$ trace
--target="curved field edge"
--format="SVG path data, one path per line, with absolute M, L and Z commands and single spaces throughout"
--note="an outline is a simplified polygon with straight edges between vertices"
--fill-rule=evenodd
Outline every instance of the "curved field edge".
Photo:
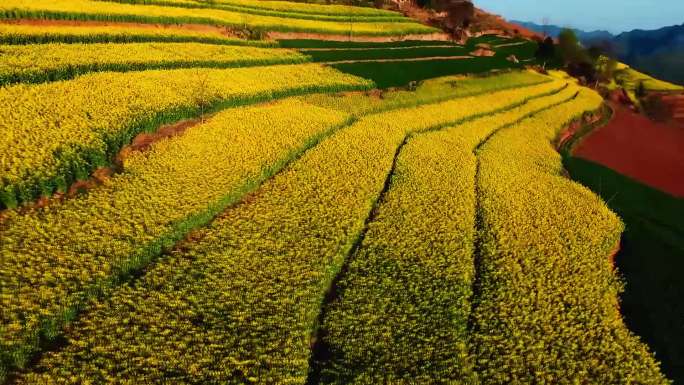
M 69 80 L 85 74 L 96 72 L 128 72 L 152 70 L 165 70 L 199 68 L 207 68 L 224 69 L 308 63 L 312 60 L 304 55 L 300 55 L 292 51 L 264 48 L 265 52 L 273 53 L 273 57 L 251 58 L 202 59 L 198 60 L 191 58 L 186 59 L 174 58 L 167 59 L 160 56 L 158 60 L 151 60 L 147 62 L 136 61 L 132 58 L 128 63 L 105 62 L 110 58 L 103 55 L 102 62 L 82 63 L 71 64 L 67 63 L 59 67 L 49 67 L 32 70 L 23 70 L 15 72 L 4 71 L 0 73 L 0 87 L 18 83 L 26 83 L 31 84 Z M 53 48 L 59 49 L 59 47 L 44 46 L 34 48 L 49 50 Z M 123 44 L 121 56 L 125 55 L 126 44 Z M 283 55 L 277 58 L 278 54 Z
M 343 31 L 341 27 L 345 23 L 337 22 L 339 29 L 334 29 L 322 27 L 309 27 L 281 24 L 252 25 L 242 22 L 233 22 L 218 18 L 203 16 L 182 16 L 144 15 L 144 7 L 139 14 L 133 13 L 124 13 L 118 14 L 110 13 L 80 12 L 76 10 L 37 10 L 6 7 L 0 10 L 0 19 L 39 19 L 120 22 L 172 24 L 197 24 L 218 25 L 233 28 L 237 30 L 250 29 L 265 32 L 297 32 L 327 34 L 337 35 L 346 32 L 350 35 L 357 36 L 395 36 L 419 34 L 431 34 L 437 32 L 435 29 L 418 24 L 402 23 L 396 23 L 396 28 L 387 30 L 375 29 L 360 30 L 360 28 Z M 376 26 L 372 22 L 367 26 Z M 297 20 L 295 19 L 283 19 L 287 20 Z
M 545 85 L 542 87 L 538 87 L 539 91 L 536 92 L 544 92 L 542 93 L 551 92 L 555 92 L 554 88 L 557 87 L 554 85 Z M 515 95 L 519 95 L 524 98 L 524 92 L 528 92 L 525 89 L 523 93 L 523 91 L 515 92 L 508 92 L 512 95 L 508 97 L 509 99 Z M 498 104 L 505 104 L 508 100 L 507 98 L 505 101 L 502 101 Z M 403 112 L 404 114 L 408 113 L 412 110 L 407 110 Z M 444 119 L 448 117 L 444 116 L 439 119 Z M 518 103 L 522 103 L 522 101 L 515 103 L 516 106 Z M 449 123 L 453 123 L 453 120 L 450 120 Z M 421 125 L 427 124 L 422 122 L 421 121 Z M 480 107 L 486 109 L 486 107 L 484 106 Z M 432 110 L 436 107 L 433 107 L 429 110 Z M 547 89 L 551 91 L 543 91 Z M 442 124 L 448 124 L 446 122 Z M 534 97 L 529 95 L 528 95 L 530 97 Z M 461 119 L 457 120 L 460 121 Z M 485 113 L 487 112 L 482 112 Z M 333 271 L 335 270 L 334 268 Z
M 608 206 L 621 217 L 627 228 L 622 236 L 620 249 L 613 259 L 626 288 L 621 296 L 620 309 L 626 324 L 630 330 L 644 339 L 662 365 L 663 372 L 676 383 L 684 382 L 684 367 L 678 357 L 684 356 L 684 330 L 678 321 L 682 312 L 681 299 L 684 295 L 684 287 L 679 273 L 684 267 L 684 226 L 681 222 L 684 212 L 684 200 L 649 186 L 598 163 L 574 156 L 573 152 L 592 131 L 608 123 L 614 113 L 607 104 L 599 121 L 583 125 L 568 139 L 561 143 L 560 151 L 563 158 L 563 164 L 572 179 L 588 188 L 605 200 Z
M 526 209 L 515 204 L 490 184 L 494 174 L 520 175 L 512 170 L 504 171 L 509 163 L 493 164 L 491 160 L 507 150 L 496 150 L 496 141 L 513 138 L 514 127 L 495 134 L 478 148 L 478 215 L 483 226 L 478 248 L 478 270 L 477 295 L 473 312 L 473 338 L 470 345 L 479 358 L 476 369 L 486 383 L 499 384 L 542 378 L 555 382 L 562 378 L 564 383 L 572 378 L 592 378 L 601 383 L 611 383 L 629 377 L 640 383 L 659 384 L 669 383 L 662 374 L 653 353 L 633 334 L 627 329 L 617 310 L 619 278 L 613 268 L 608 268 L 610 255 L 622 231 L 622 224 L 599 197 L 580 185 L 561 176 L 561 157 L 551 148 L 528 152 L 531 157 L 555 154 L 543 162 L 539 157 L 533 164 L 534 173 L 549 174 L 548 181 L 577 190 L 574 196 L 552 198 L 558 206 L 583 194 L 590 200 L 596 196 L 595 215 L 582 216 L 586 222 L 604 220 L 605 235 L 595 235 L 596 250 L 572 249 L 573 240 L 588 238 L 594 227 L 578 227 L 575 235 L 565 234 L 557 248 L 568 249 L 563 251 L 545 243 L 526 249 L 525 241 L 506 233 L 506 226 L 497 226 L 497 216 L 507 209 L 494 211 L 492 207 L 508 205 L 509 220 L 516 220 L 515 214 L 526 211 L 534 218 L 534 211 L 544 211 L 534 207 Z M 572 298 L 584 298 L 585 294 L 568 290 L 551 297 L 544 295 L 553 292 L 555 281 L 572 280 L 575 274 L 569 274 L 561 279 L 557 277 L 550 283 L 547 275 L 538 278 L 538 274 L 563 275 L 563 269 L 583 270 L 581 265 L 571 266 L 582 255 L 588 264 L 598 263 L 601 267 L 594 277 L 603 288 L 594 289 L 595 285 L 590 285 L 597 300 L 576 300 Z M 537 133 L 551 144 L 560 125 L 553 124 L 554 130 L 544 122 L 561 118 L 567 124 L 595 111 L 599 102 L 585 98 L 583 112 L 560 109 L 557 114 L 544 113 L 531 117 L 528 135 L 538 129 Z M 520 279 L 542 280 L 541 286 L 528 288 L 531 292 L 505 293 L 521 283 Z M 567 266 L 561 261 L 535 264 L 546 253 L 571 254 L 575 258 L 567 259 Z M 526 197 L 524 192 L 544 188 L 518 185 L 509 182 L 506 190 L 512 190 L 517 199 Z M 569 348 L 565 342 L 574 329 L 583 340 Z M 518 255 L 501 242 L 511 242 L 522 245 Z M 558 215 L 563 209 L 553 206 L 541 216 Z M 560 214 L 561 220 L 571 220 L 574 214 L 570 211 Z M 552 310 L 541 310 L 555 301 L 562 304 Z M 530 321 L 530 318 L 555 318 L 553 322 Z M 593 325 L 590 334 L 582 332 L 585 322 Z M 538 355 L 538 350 L 554 347 L 548 354 Z M 577 271 L 577 279 L 584 278 L 585 271 Z M 525 136 L 524 127 L 519 127 L 520 135 Z M 556 231 L 561 235 L 564 231 L 561 225 Z M 525 228 L 524 223 L 517 223 L 518 228 Z M 559 343 L 548 342 L 549 336 Z M 536 229 L 527 236 L 535 237 Z M 516 182 L 532 185 L 536 182 Z M 552 241 L 559 235 L 549 235 Z M 599 338 L 600 342 L 593 342 L 592 338 Z M 523 137 L 518 144 L 525 142 Z
M 681 272 L 684 268 L 684 226 L 681 222 L 684 212 L 684 199 L 676 198 L 639 182 L 597 163 L 565 154 L 563 162 L 572 179 L 589 188 L 604 199 L 612 210 L 619 214 L 626 226 L 619 253 L 615 256 L 615 263 L 625 283 L 625 290 L 622 294 L 620 307 L 627 326 L 645 341 L 655 353 L 657 359 L 662 362 L 663 372 L 677 384 L 684 382 L 684 367 L 680 358 L 684 356 L 684 326 L 679 322 L 684 311 L 681 300 L 684 296 L 684 284 L 681 278 Z
M 326 4 L 302 2 L 274 1 L 251 1 L 217 0 L 216 4 L 228 4 L 242 8 L 263 9 L 286 12 L 304 13 L 314 15 L 374 16 L 381 17 L 396 17 L 401 15 L 399 12 L 388 10 L 369 7 L 332 4 Z
M 305 13 L 294 11 L 278 11 L 252 7 L 247 7 L 222 3 L 185 3 L 163 0 L 95 0 L 98 1 L 128 4 L 169 6 L 173 7 L 223 10 L 241 13 L 258 15 L 306 20 L 321 21 L 353 22 L 360 23 L 388 22 L 401 23 L 415 23 L 415 21 L 399 14 L 395 15 L 378 16 L 364 15 L 329 15 Z
M 455 323 L 454 327 L 458 329 L 458 320 L 452 319 L 454 312 L 460 313 L 464 333 L 469 310 L 450 308 L 453 290 L 468 294 L 471 284 L 468 279 L 456 284 L 467 272 L 449 270 L 456 266 L 468 269 L 469 259 L 466 251 L 449 243 L 448 239 L 467 248 L 475 241 L 475 195 L 472 196 L 472 233 L 464 235 L 449 234 L 445 227 L 453 226 L 467 228 L 467 220 L 445 217 L 461 215 L 469 210 L 447 202 L 449 194 L 463 196 L 468 192 L 444 192 L 452 187 L 439 186 L 443 195 L 432 196 L 419 205 L 426 216 L 435 215 L 433 230 L 439 229 L 437 236 L 431 236 L 428 245 L 414 228 L 419 215 L 408 210 L 401 202 L 419 202 L 421 198 L 415 184 L 435 183 L 417 172 L 416 161 L 425 163 L 461 159 L 455 152 L 472 159 L 472 175 L 459 171 L 460 183 L 454 183 L 454 190 L 462 189 L 470 178 L 473 191 L 475 186 L 475 157 L 473 151 L 482 136 L 521 121 L 539 112 L 567 102 L 575 97 L 572 89 L 563 88 L 554 93 L 532 99 L 516 107 L 464 122 L 460 125 L 410 134 L 395 162 L 400 166 L 393 169 L 387 186 L 366 225 L 363 242 L 350 254 L 321 311 L 321 325 L 312 354 L 309 384 L 328 383 L 373 383 L 390 381 L 397 383 L 419 379 L 440 380 L 466 378 L 471 369 L 461 368 L 459 374 L 450 371 L 447 361 L 454 360 L 468 367 L 465 333 L 458 339 L 458 330 L 442 329 L 437 325 L 421 326 L 421 311 L 414 308 L 423 306 L 401 296 L 406 287 L 397 285 L 395 293 L 391 290 L 393 280 L 404 280 L 411 292 L 431 292 L 434 310 L 423 309 L 424 313 L 450 314 L 440 320 L 445 323 Z M 386 299 L 376 302 L 364 296 L 378 288 L 394 298 L 390 306 Z M 429 214 L 435 199 L 446 201 L 442 208 L 455 205 L 442 214 Z M 434 260 L 434 254 L 444 255 L 443 268 L 432 272 L 426 271 Z M 435 164 L 443 184 L 451 177 L 443 164 Z M 423 156 L 412 147 L 428 145 L 443 146 L 435 154 L 426 146 Z M 410 256 L 391 248 L 392 242 L 410 246 Z M 449 290 L 438 283 L 428 288 L 437 277 L 449 276 Z M 440 349 L 429 347 L 433 332 L 440 334 Z M 377 324 L 382 331 L 377 335 L 369 335 L 367 322 Z M 403 225 L 412 229 L 395 235 L 400 229 L 387 217 L 396 219 Z M 402 330 L 407 322 L 417 322 L 411 330 Z M 396 306 L 402 309 L 398 315 L 387 314 Z M 399 347 L 387 344 L 387 338 L 395 338 Z M 418 268 L 407 263 L 419 257 Z M 446 262 L 447 256 L 455 259 L 455 266 Z M 413 357 L 395 356 L 399 350 Z M 383 308 L 369 308 L 370 303 Z M 468 304 L 469 298 L 458 303 Z M 445 248 L 457 254 L 445 253 Z M 423 273 L 426 280 L 417 279 Z M 424 318 L 425 325 L 432 323 Z M 452 351 L 447 346 L 458 347 Z M 351 353 L 347 358 L 342 352 Z M 391 350 L 393 354 L 382 353 Z
M 24 331 L 19 344 L 9 347 L 0 345 L 0 375 L 4 372 L 24 367 L 30 358 L 41 351 L 40 347 L 46 345 L 60 335 L 61 331 L 72 322 L 89 304 L 107 297 L 117 287 L 136 278 L 142 271 L 195 229 L 205 226 L 221 213 L 258 189 L 263 183 L 279 173 L 289 164 L 295 161 L 323 140 L 338 130 L 353 123 L 356 118 L 348 118 L 344 123 L 327 129 L 309 138 L 298 148 L 294 149 L 285 157 L 272 164 L 263 167 L 260 175 L 246 179 L 242 184 L 219 199 L 208 204 L 205 209 L 199 211 L 171 224 L 168 230 L 160 236 L 140 247 L 126 260 L 115 265 L 109 276 L 86 286 L 67 300 L 70 305 L 61 309 L 55 317 L 42 317 L 38 328 Z
M 357 84 L 344 84 L 341 77 L 337 84 L 321 85 L 290 85 L 282 84 L 277 88 L 245 95 L 236 95 L 232 92 L 228 92 L 228 96 L 220 97 L 207 101 L 208 95 L 200 100 L 187 100 L 185 106 L 175 107 L 154 111 L 147 116 L 139 116 L 129 125 L 120 129 L 99 134 L 105 146 L 88 147 L 79 143 L 63 143 L 65 149 L 75 148 L 75 151 L 61 151 L 53 154 L 54 166 L 47 177 L 40 177 L 44 170 L 28 170 L 20 180 L 3 180 L 0 189 L 0 208 L 16 208 L 20 203 L 33 201 L 42 196 L 50 196 L 54 191 L 64 192 L 74 181 L 87 179 L 97 167 L 112 165 L 114 156 L 139 133 L 155 131 L 158 127 L 183 120 L 197 118 L 205 114 L 220 111 L 231 107 L 235 107 L 293 96 L 321 92 L 333 92 L 372 89 L 372 83 L 359 78 L 349 78 L 355 80 Z M 291 69 L 296 72 L 296 65 Z
M 84 22 L 79 24 L 69 23 L 69 21 L 53 21 L 48 25 L 32 25 L 36 20 L 26 20 L 0 19 L 0 43 L 8 45 L 19 45 L 57 43 L 116 43 L 149 42 L 202 43 L 220 45 L 251 46 L 256 47 L 278 47 L 278 43 L 274 41 L 260 40 L 246 40 L 223 35 L 218 28 L 214 31 L 195 31 L 184 27 L 160 26 L 141 24 L 100 25 L 95 22 Z

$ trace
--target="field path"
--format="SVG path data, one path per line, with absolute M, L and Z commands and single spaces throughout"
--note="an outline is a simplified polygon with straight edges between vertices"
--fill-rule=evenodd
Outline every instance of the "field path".
M 410 62 L 419 61 L 448 60 L 463 60 L 472 59 L 475 57 L 469 56 L 437 56 L 433 57 L 424 57 L 412 58 L 390 59 L 373 59 L 351 60 L 346 60 L 323 62 L 319 62 L 322 64 L 348 64 L 357 63 L 380 62 L 405 62 L 412 61 Z
M 576 148 L 575 155 L 582 158 L 596 162 L 653 187 L 664 191 L 678 197 L 684 197 L 684 130 L 672 125 L 654 122 L 642 115 L 633 112 L 624 107 L 612 104 L 614 115 L 611 121 L 605 126 L 594 131 L 583 140 Z

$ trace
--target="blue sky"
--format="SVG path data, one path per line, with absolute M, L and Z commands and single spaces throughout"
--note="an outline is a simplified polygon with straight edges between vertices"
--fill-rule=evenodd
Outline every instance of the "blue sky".
M 510 19 L 535 22 L 541 24 L 543 17 L 548 17 L 550 24 L 587 30 L 605 29 L 613 33 L 617 33 L 634 29 L 656 29 L 664 26 L 684 24 L 684 0 L 473 0 L 476 6 Z

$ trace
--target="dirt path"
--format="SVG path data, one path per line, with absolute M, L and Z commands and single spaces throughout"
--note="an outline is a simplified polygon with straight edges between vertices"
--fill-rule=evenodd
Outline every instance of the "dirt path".
M 101 167 L 95 170 L 87 180 L 82 180 L 74 182 L 65 193 L 56 192 L 51 197 L 41 197 L 34 202 L 26 204 L 15 210 L 23 212 L 48 206 L 58 202 L 73 198 L 83 193 L 98 187 L 115 175 L 124 171 L 124 160 L 135 153 L 144 152 L 149 151 L 154 143 L 158 142 L 165 139 L 181 135 L 187 130 L 194 126 L 201 124 L 204 120 L 198 119 L 188 119 L 175 123 L 162 126 L 156 131 L 151 133 L 141 133 L 136 136 L 129 145 L 122 148 L 116 156 L 112 165 L 108 167 Z M 0 224 L 5 220 L 4 210 L 0 210 Z M 204 121 L 211 117 L 205 116 Z
M 492 46 L 495 48 L 509 47 L 523 45 L 529 43 L 526 41 L 522 41 L 524 42 L 508 43 L 496 45 Z
M 424 48 L 463 48 L 463 45 L 424 45 L 420 46 L 398 47 L 379 47 L 347 48 L 302 48 L 297 50 L 301 52 L 330 51 L 362 51 L 385 50 L 408 50 Z
M 451 41 L 451 38 L 447 34 L 441 33 L 411 35 L 395 36 L 360 36 L 338 35 L 308 33 L 286 32 L 269 32 L 268 34 L 269 38 L 277 40 L 304 39 L 309 39 L 331 41 L 364 42 L 388 42 L 412 40 L 423 41 Z
M 574 155 L 603 165 L 655 188 L 669 193 L 678 197 L 684 197 L 684 130 L 678 126 L 654 122 L 642 115 L 635 113 L 620 105 L 611 104 L 614 110 L 613 119 L 605 126 L 597 129 L 587 136 L 575 149 Z
M 322 62 L 319 64 L 348 64 L 357 63 L 380 62 L 396 62 L 419 61 L 446 60 L 456 60 L 475 59 L 471 56 L 437 56 L 435 57 L 425 57 L 411 58 L 389 59 L 373 59 L 351 60 L 346 60 L 326 62 Z

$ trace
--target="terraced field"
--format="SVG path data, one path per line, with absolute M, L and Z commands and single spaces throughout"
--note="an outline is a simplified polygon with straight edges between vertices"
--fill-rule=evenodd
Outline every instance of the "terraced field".
M 0 4 L 3 18 L 16 20 L 0 24 L 0 110 L 5 118 L 0 124 L 0 202 L 0 379 L 7 384 L 409 384 L 612 383 L 667 384 L 652 351 L 624 326 L 619 310 L 620 278 L 610 259 L 624 226 L 599 197 L 563 176 L 561 157 L 550 144 L 565 125 L 601 108 L 601 96 L 570 81 L 523 70 L 524 63 L 533 62 L 534 43 L 488 36 L 462 44 L 431 39 L 433 30 L 391 12 L 374 9 L 254 0 L 7 1 Z M 242 40 L 224 27 L 331 34 L 339 33 L 352 19 L 355 36 L 391 35 L 399 41 Z M 183 126 L 175 135 L 128 148 L 138 135 Z M 472 56 L 474 46 L 486 43 L 497 53 L 492 57 Z M 77 194 L 78 187 L 104 169 L 110 175 Z M 222 27 L 160 26 L 146 23 L 198 23 Z M 400 39 L 418 32 L 425 40 Z

